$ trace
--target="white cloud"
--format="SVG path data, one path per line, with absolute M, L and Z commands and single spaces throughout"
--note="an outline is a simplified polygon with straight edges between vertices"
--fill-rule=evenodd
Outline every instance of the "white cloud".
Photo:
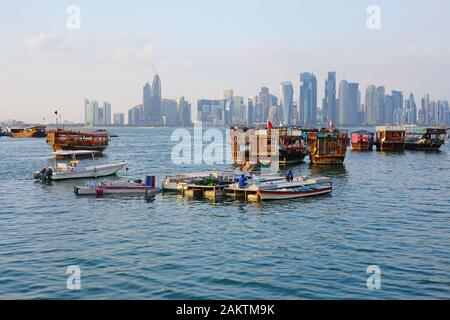
M 26 40 L 25 45 L 27 48 L 35 50 L 43 50 L 62 49 L 63 38 L 60 35 L 48 34 L 41 33 L 41 34 L 31 37 L 30 38 Z

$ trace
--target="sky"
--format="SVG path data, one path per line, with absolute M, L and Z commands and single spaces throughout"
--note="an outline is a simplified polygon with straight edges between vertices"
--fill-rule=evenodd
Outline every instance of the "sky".
M 142 102 L 142 87 L 146 81 L 151 81 L 156 71 L 161 77 L 163 98 L 185 96 L 195 109 L 197 98 L 219 98 L 224 89 L 233 89 L 235 95 L 247 97 L 257 94 L 261 86 L 268 86 L 273 94 L 279 95 L 279 84 L 284 81 L 293 81 L 294 95 L 298 101 L 300 72 L 315 72 L 318 83 L 318 106 L 323 96 L 324 82 L 327 71 L 336 71 L 338 82 L 344 79 L 359 83 L 363 98 L 366 87 L 371 84 L 386 86 L 386 90 L 402 90 L 405 96 L 413 91 L 417 102 L 427 92 L 432 99 L 450 99 L 450 0 L 407 1 L 355 0 L 231 0 L 99 1 L 49 1 L 12 1 L 0 0 L 0 120 L 15 119 L 31 122 L 52 121 L 54 110 L 58 110 L 65 121 L 83 122 L 83 98 L 111 102 L 113 113 L 124 112 Z M 368 28 L 367 21 L 373 21 L 374 15 L 366 10 L 372 5 L 380 7 L 379 29 Z M 79 28 L 67 28 L 68 19 L 73 27 L 73 14 L 66 9 L 75 4 L 80 10 Z

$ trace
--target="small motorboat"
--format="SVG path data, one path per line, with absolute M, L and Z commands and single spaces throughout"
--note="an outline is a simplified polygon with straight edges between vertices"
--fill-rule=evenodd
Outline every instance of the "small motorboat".
M 313 178 L 303 177 L 299 177 L 290 182 L 282 182 L 276 181 L 259 184 L 257 193 L 260 201 L 271 200 L 275 200 L 292 199 L 310 196 L 326 194 L 332 192 L 332 183 L 330 179 L 325 177 L 317 177 Z
M 184 187 L 191 184 L 201 183 L 206 180 L 210 179 L 217 180 L 220 184 L 228 183 L 226 184 L 234 183 L 236 178 L 243 173 L 239 171 L 215 170 L 210 171 L 196 172 L 166 176 L 162 184 L 162 189 L 165 191 L 175 191 L 182 192 Z
M 104 177 L 107 176 L 114 175 L 126 165 L 125 161 L 109 164 L 96 164 L 95 157 L 97 151 L 89 150 L 84 150 L 68 151 L 60 150 L 52 153 L 54 163 L 52 167 L 44 168 L 34 174 L 34 178 L 42 181 L 71 179 Z M 77 160 L 77 156 L 80 157 L 90 155 L 93 163 L 91 166 L 86 166 L 79 160 Z M 71 160 L 65 160 L 68 156 Z
M 125 194 L 129 195 L 132 194 L 153 195 L 160 190 L 155 187 L 155 176 L 146 176 L 143 180 L 139 179 L 125 182 L 110 182 L 104 181 L 100 183 L 91 182 L 83 186 L 75 186 L 74 189 L 75 194 L 79 196 L 84 195 L 94 195 L 100 197 L 104 195 L 115 194 Z

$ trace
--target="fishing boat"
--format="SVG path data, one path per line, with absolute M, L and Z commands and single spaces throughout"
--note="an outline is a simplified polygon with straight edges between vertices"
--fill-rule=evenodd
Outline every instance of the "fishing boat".
M 155 176 L 146 176 L 143 180 L 139 179 L 125 182 L 111 182 L 105 181 L 98 183 L 90 182 L 85 185 L 81 186 L 74 186 L 74 193 L 79 196 L 86 195 L 94 195 L 100 197 L 106 195 L 114 194 L 131 195 L 153 195 L 160 190 L 155 187 Z
M 445 143 L 445 137 L 447 133 L 447 129 L 439 127 L 405 127 L 405 149 L 410 150 L 439 150 L 441 146 Z
M 348 139 L 348 132 L 339 130 L 332 127 L 328 128 L 323 128 L 319 130 L 310 130 L 307 134 L 309 153 L 310 161 L 314 164 L 324 164 L 328 165 L 333 164 L 343 164 L 346 154 Z
M 330 179 L 325 177 L 307 178 L 309 177 L 300 177 L 290 182 L 272 182 L 259 185 L 257 193 L 259 200 L 263 201 L 270 200 L 280 200 L 293 199 L 312 196 L 327 194 L 332 191 L 332 183 Z
M 44 126 L 30 126 L 32 127 L 16 128 L 12 128 L 9 130 L 10 134 L 11 137 L 16 138 L 41 138 L 46 136 L 46 127 Z
M 351 150 L 358 151 L 372 151 L 373 149 L 373 138 L 374 134 L 370 132 L 363 130 L 351 133 Z
M 42 181 L 87 178 L 94 178 L 114 175 L 126 165 L 125 161 L 109 164 L 96 164 L 95 155 L 98 152 L 87 150 L 65 151 L 61 150 L 52 153 L 53 157 L 53 166 L 46 168 L 44 168 L 34 174 L 34 178 Z M 93 163 L 91 166 L 86 166 L 76 157 L 90 155 Z M 68 156 L 70 159 L 66 160 Z
M 401 127 L 397 126 L 376 126 L 375 144 L 378 151 L 387 151 L 402 152 L 405 148 L 405 129 Z
M 244 168 L 250 168 L 255 169 L 266 166 L 270 166 L 270 161 L 278 161 L 278 163 L 283 165 L 288 164 L 299 163 L 303 161 L 307 153 L 306 143 L 302 137 L 302 132 L 301 128 L 292 126 L 284 127 L 273 127 L 269 121 L 267 126 L 255 127 L 235 126 L 230 128 L 231 143 L 233 160 L 235 166 L 240 167 L 248 171 L 250 170 Z
M 54 130 L 49 130 L 47 133 L 47 142 L 53 149 L 53 151 L 64 150 L 91 150 L 101 152 L 103 152 L 108 146 L 110 139 L 108 132 L 101 131 L 101 132 L 96 131 L 90 132 L 59 129 Z

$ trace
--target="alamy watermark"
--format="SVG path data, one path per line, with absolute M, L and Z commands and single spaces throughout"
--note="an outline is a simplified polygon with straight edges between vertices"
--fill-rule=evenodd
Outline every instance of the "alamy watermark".
M 66 25 L 67 29 L 72 30 L 77 30 L 81 29 L 81 8 L 77 5 L 71 5 L 67 7 L 66 12 L 68 16 L 66 20 Z
M 67 289 L 72 290 L 81 290 L 81 270 L 79 266 L 75 265 L 69 265 L 66 270 L 66 274 L 70 274 L 66 281 L 66 285 Z
M 366 272 L 368 274 L 370 274 L 366 281 L 367 287 L 370 290 L 380 290 L 381 288 L 381 270 L 379 266 L 375 265 L 371 265 L 367 267 Z
M 381 28 L 381 10 L 380 6 L 376 5 L 371 5 L 367 7 L 366 12 L 368 16 L 366 21 L 366 25 L 369 30 L 380 30 Z

